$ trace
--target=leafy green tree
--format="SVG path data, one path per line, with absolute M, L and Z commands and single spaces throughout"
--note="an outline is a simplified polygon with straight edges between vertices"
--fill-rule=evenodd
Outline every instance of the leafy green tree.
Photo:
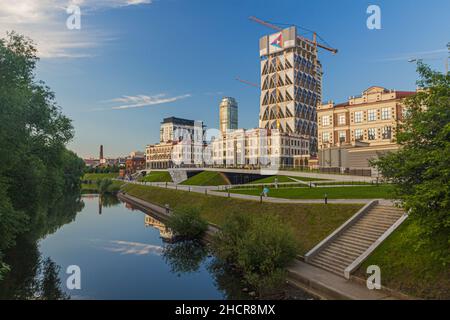
M 407 112 L 406 117 L 397 134 L 397 142 L 401 145 L 401 149 L 395 153 L 390 153 L 373 162 L 384 177 L 395 183 L 398 196 L 402 201 L 404 207 L 410 214 L 410 218 L 416 220 L 420 224 L 424 241 L 442 242 L 446 252 L 437 252 L 436 255 L 445 260 L 450 261 L 448 247 L 450 243 L 450 89 L 450 76 L 432 70 L 426 65 L 419 61 L 418 70 L 420 77 L 418 84 L 421 89 L 418 93 L 406 100 Z
M 280 287 L 284 282 L 286 266 L 295 258 L 297 245 L 295 239 L 292 229 L 284 224 L 278 216 L 271 215 L 257 216 L 241 215 L 235 214 L 228 217 L 224 225 L 222 230 L 217 234 L 213 244 L 214 251 L 217 258 L 227 264 L 233 265 L 242 275 L 245 282 L 256 290 L 261 294 L 266 294 Z
M 38 219 L 37 215 L 41 212 L 40 208 L 47 205 L 62 196 L 67 189 L 73 189 L 79 187 L 79 181 L 82 171 L 81 161 L 76 155 L 66 149 L 66 145 L 72 138 L 74 134 L 70 119 L 64 116 L 56 103 L 54 94 L 43 82 L 36 79 L 35 74 L 36 64 L 38 60 L 35 47 L 32 41 L 14 32 L 9 32 L 6 37 L 0 39 L 0 161 L 0 241 L 0 251 L 13 244 L 15 237 L 27 228 L 26 215 L 30 224 Z
M 169 218 L 166 225 L 178 236 L 188 240 L 198 239 L 202 237 L 207 230 L 208 226 L 207 222 L 200 216 L 200 212 L 197 208 L 193 207 L 183 207 L 173 213 Z

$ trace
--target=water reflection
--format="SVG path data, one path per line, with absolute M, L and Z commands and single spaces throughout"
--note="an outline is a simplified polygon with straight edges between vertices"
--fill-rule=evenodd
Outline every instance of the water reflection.
M 38 241 L 46 236 L 55 232 L 63 225 L 74 221 L 76 214 L 84 208 L 84 203 L 78 194 L 69 194 L 51 206 L 46 208 L 42 206 L 34 216 L 31 230 L 19 237 L 16 242 L 16 246 L 6 251 L 4 261 L 11 266 L 11 271 L 6 274 L 4 280 L 0 282 L 0 299 L 30 299 L 57 300 L 71 298 L 62 289 L 61 281 L 58 275 L 60 271 L 60 267 L 50 258 L 42 258 L 38 248 Z
M 240 279 L 233 270 L 218 263 L 204 244 L 194 241 L 175 242 L 173 234 L 159 219 L 139 211 L 131 212 L 136 209 L 125 203 L 121 203 L 116 197 L 108 195 L 102 197 L 95 195 L 78 196 L 74 195 L 63 199 L 47 210 L 38 213 L 30 231 L 17 240 L 17 245 L 6 252 L 5 261 L 11 266 L 11 270 L 0 283 L 0 299 L 171 299 L 245 299 L 249 298 Z M 65 287 L 66 274 L 64 269 L 73 264 L 79 265 L 83 274 L 81 290 L 71 291 Z
M 166 262 L 171 268 L 171 272 L 179 274 L 182 273 L 193 273 L 198 271 L 203 261 L 204 261 L 208 254 L 205 246 L 197 241 L 181 241 L 179 242 L 173 243 L 165 246 L 163 252 L 163 256 Z

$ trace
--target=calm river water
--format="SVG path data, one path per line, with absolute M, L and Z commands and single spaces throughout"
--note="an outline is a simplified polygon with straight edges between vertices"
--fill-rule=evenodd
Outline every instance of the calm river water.
M 96 195 L 82 196 L 73 212 L 66 212 L 66 221 L 50 222 L 46 225 L 45 235 L 35 237 L 41 240 L 19 239 L 17 246 L 8 252 L 4 260 L 13 268 L 0 283 L 0 299 L 27 299 L 37 297 L 83 299 L 213 299 L 244 298 L 239 282 L 213 267 L 213 259 L 200 244 L 192 243 L 172 243 L 170 231 L 161 222 L 126 204 L 118 201 L 115 197 L 102 199 Z M 66 271 L 70 265 L 80 266 L 81 274 L 81 289 L 68 290 L 66 283 L 69 276 Z M 62 206 L 60 210 L 68 210 L 66 206 Z M 300 293 L 300 298 L 308 298 Z

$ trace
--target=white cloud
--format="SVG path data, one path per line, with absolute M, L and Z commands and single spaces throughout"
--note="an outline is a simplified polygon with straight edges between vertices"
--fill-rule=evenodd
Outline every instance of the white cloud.
M 153 254 L 157 255 L 161 255 L 163 251 L 163 247 L 159 246 L 148 244 L 137 242 L 133 242 L 121 240 L 109 240 L 110 246 L 104 248 L 105 250 L 122 254 L 144 255 Z
M 83 15 L 94 14 L 96 10 L 102 10 L 138 5 L 147 5 L 152 3 L 152 0 L 1 0 L 0 9 L 0 37 L 3 37 L 7 31 L 16 31 L 29 37 L 36 43 L 38 50 L 38 55 L 42 58 L 74 58 L 87 57 L 95 55 L 95 49 L 109 41 L 115 39 L 112 35 L 100 30 L 92 30 L 86 27 L 83 23 Z M 80 6 L 81 10 L 81 30 L 68 30 L 66 26 L 66 21 L 69 16 L 65 11 L 69 4 L 75 4 Z
M 160 93 L 162 94 L 157 94 L 152 96 L 144 95 L 128 96 L 124 96 L 106 101 L 106 102 L 120 104 L 110 108 L 106 108 L 94 109 L 94 111 L 111 110 L 121 110 L 128 109 L 137 108 L 168 103 L 191 97 L 191 94 L 186 94 L 178 96 L 170 97 L 164 93 Z

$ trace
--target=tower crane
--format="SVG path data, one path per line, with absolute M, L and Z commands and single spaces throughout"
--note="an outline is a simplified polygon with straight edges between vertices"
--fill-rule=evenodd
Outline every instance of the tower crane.
M 312 31 L 313 35 L 313 39 L 311 40 L 302 36 L 298 35 L 297 34 L 297 39 L 301 40 L 314 46 L 316 53 L 318 47 L 322 49 L 324 49 L 331 52 L 335 55 L 338 51 L 338 49 L 332 48 L 330 46 L 319 43 L 318 44 L 317 38 L 319 37 L 316 32 Z M 265 21 L 254 16 L 250 16 L 249 19 L 255 22 L 277 31 L 282 31 L 283 29 L 282 28 L 271 23 L 267 21 Z M 281 128 L 280 127 L 279 115 L 280 109 L 278 103 L 276 103 L 276 107 L 277 111 L 276 120 L 277 129 Z M 279 94 L 278 90 L 276 90 L 277 98 L 278 100 L 278 94 Z M 317 53 L 315 57 L 317 63 Z M 277 68 L 278 66 L 278 59 L 277 61 Z M 278 77 L 277 75 L 277 80 L 275 81 L 278 81 Z M 321 40 L 325 42 L 323 39 Z
M 338 49 L 332 48 L 328 46 L 321 44 L 317 42 L 317 36 L 318 36 L 316 32 L 313 32 L 313 40 L 297 35 L 297 38 L 308 43 L 331 52 L 335 55 L 338 51 Z M 283 29 L 271 23 L 250 15 L 249 19 L 255 22 L 260 24 L 277 31 L 282 31 Z

